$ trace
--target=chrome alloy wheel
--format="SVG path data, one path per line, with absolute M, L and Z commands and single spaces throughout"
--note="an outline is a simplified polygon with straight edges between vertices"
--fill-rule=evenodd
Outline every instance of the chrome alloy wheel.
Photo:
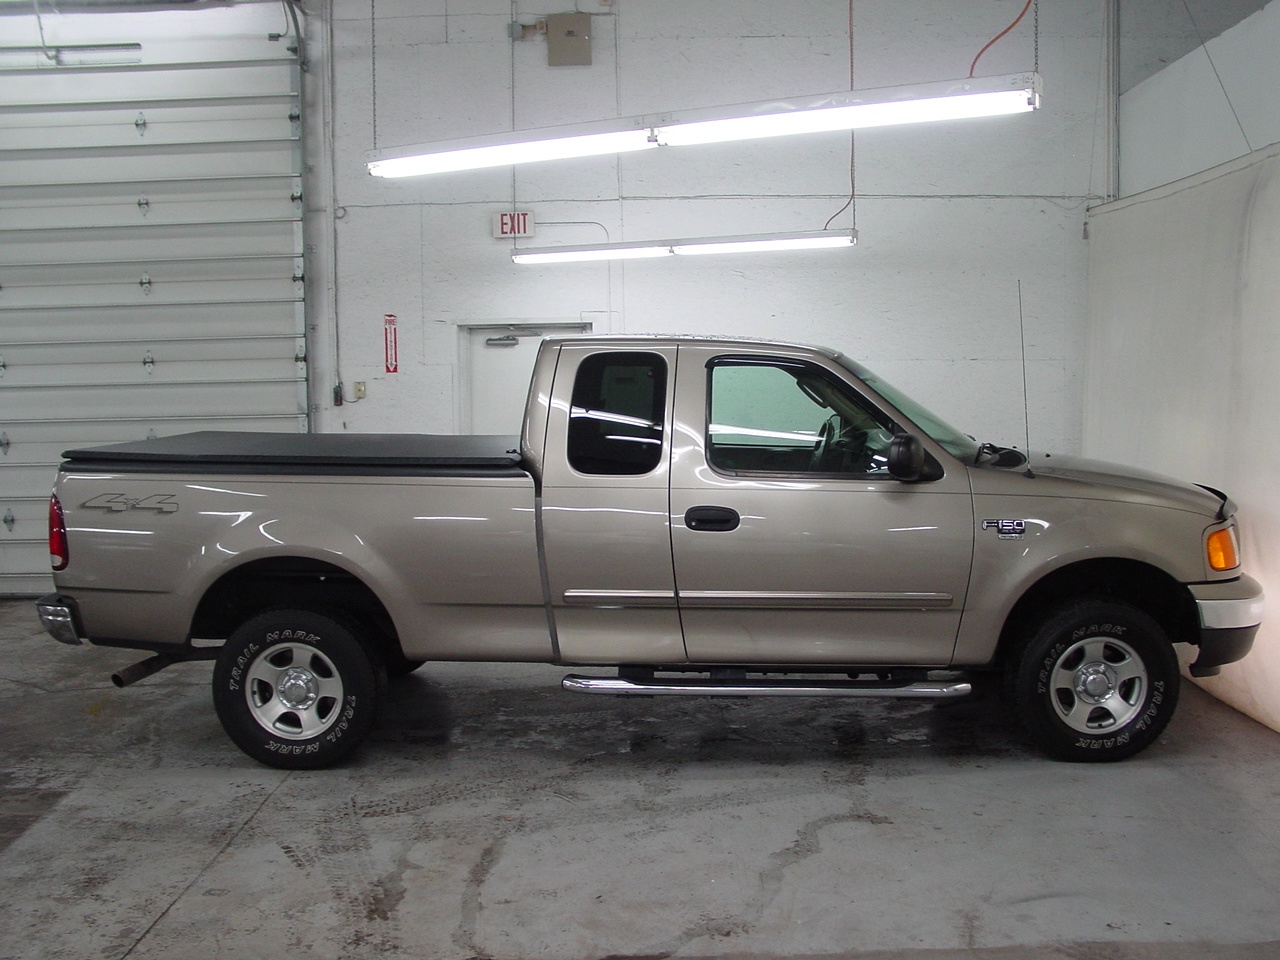
M 330 659 L 314 647 L 302 642 L 285 642 L 270 647 L 255 660 L 247 673 L 245 691 L 251 715 L 263 728 L 284 739 L 297 740 L 309 739 L 325 732 L 338 718 L 343 697 L 343 684 L 339 673 Z
M 1123 726 L 1135 718 L 1142 709 L 1149 681 L 1146 665 L 1134 649 L 1124 641 L 1108 636 L 1095 636 L 1077 642 L 1068 647 L 1053 666 L 1049 676 L 1049 695 L 1058 717 L 1070 728 L 1081 733 L 1093 733 Z

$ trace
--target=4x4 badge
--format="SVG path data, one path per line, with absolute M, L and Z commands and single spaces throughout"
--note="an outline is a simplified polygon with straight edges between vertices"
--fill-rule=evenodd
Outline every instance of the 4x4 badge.
M 994 529 L 998 530 L 998 538 L 1002 540 L 1019 540 L 1024 538 L 1026 530 L 1026 524 L 1025 520 L 1009 519 L 985 519 L 982 524 L 982 530 Z
M 153 495 L 142 498 L 131 498 L 121 494 L 102 494 L 83 503 L 82 508 L 108 510 L 114 512 L 122 512 L 128 510 L 151 510 L 163 513 L 173 513 L 179 511 L 179 504 L 171 495 Z

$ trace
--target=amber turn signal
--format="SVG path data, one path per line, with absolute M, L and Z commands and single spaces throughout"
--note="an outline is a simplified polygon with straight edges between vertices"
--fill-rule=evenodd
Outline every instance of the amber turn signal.
M 1206 542 L 1207 558 L 1211 568 L 1218 571 L 1223 571 L 1235 568 L 1239 565 L 1239 554 L 1234 528 L 1223 528 L 1215 531 L 1209 535 Z

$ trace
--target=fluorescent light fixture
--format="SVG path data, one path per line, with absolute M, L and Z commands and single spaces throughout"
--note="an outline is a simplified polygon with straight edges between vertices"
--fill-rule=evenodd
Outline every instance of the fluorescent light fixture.
M 626 120 L 617 123 L 585 125 L 579 127 L 553 128 L 495 137 L 479 138 L 432 145 L 410 155 L 371 160 L 368 164 L 369 173 L 375 176 L 394 178 L 512 165 L 522 163 L 613 154 L 656 148 L 660 145 L 645 128 L 633 128 Z
M 986 117 L 1032 111 L 1037 103 L 1034 92 L 1026 89 L 981 93 L 951 93 L 927 98 L 884 102 L 839 102 L 852 100 L 854 95 L 833 96 L 830 103 L 790 112 L 767 113 L 667 125 L 655 130 L 661 145 L 678 146 L 725 142 L 800 134 L 909 124 L 923 122 Z
M 1038 108 L 1042 80 L 1035 72 L 855 91 L 627 118 L 617 120 L 404 147 L 368 155 L 368 171 L 375 176 L 400 177 L 650 149 L 801 134 L 1014 114 Z
M 608 244 L 518 249 L 513 252 L 512 259 L 514 263 L 536 264 L 654 258 L 673 255 L 670 245 L 662 242 L 643 242 L 628 244 Z
M 672 242 L 672 250 L 677 255 L 696 255 L 753 252 L 763 252 L 812 249 L 843 248 L 856 244 L 856 233 L 851 230 L 839 231 L 821 231 L 760 236 L 749 236 L 699 239 Z
M 856 243 L 856 230 L 825 231 L 680 239 L 609 244 L 515 249 L 512 254 L 513 262 L 523 264 L 542 264 L 660 257 L 678 255 L 692 255 L 820 249 L 850 248 Z

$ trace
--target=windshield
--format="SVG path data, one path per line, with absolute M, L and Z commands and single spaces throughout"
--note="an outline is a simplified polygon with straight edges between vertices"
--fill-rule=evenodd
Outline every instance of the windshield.
M 978 455 L 979 445 L 974 439 L 951 426 L 911 398 L 862 365 L 842 355 L 837 355 L 837 361 L 899 410 L 931 438 L 955 457 L 966 463 L 974 463 Z

